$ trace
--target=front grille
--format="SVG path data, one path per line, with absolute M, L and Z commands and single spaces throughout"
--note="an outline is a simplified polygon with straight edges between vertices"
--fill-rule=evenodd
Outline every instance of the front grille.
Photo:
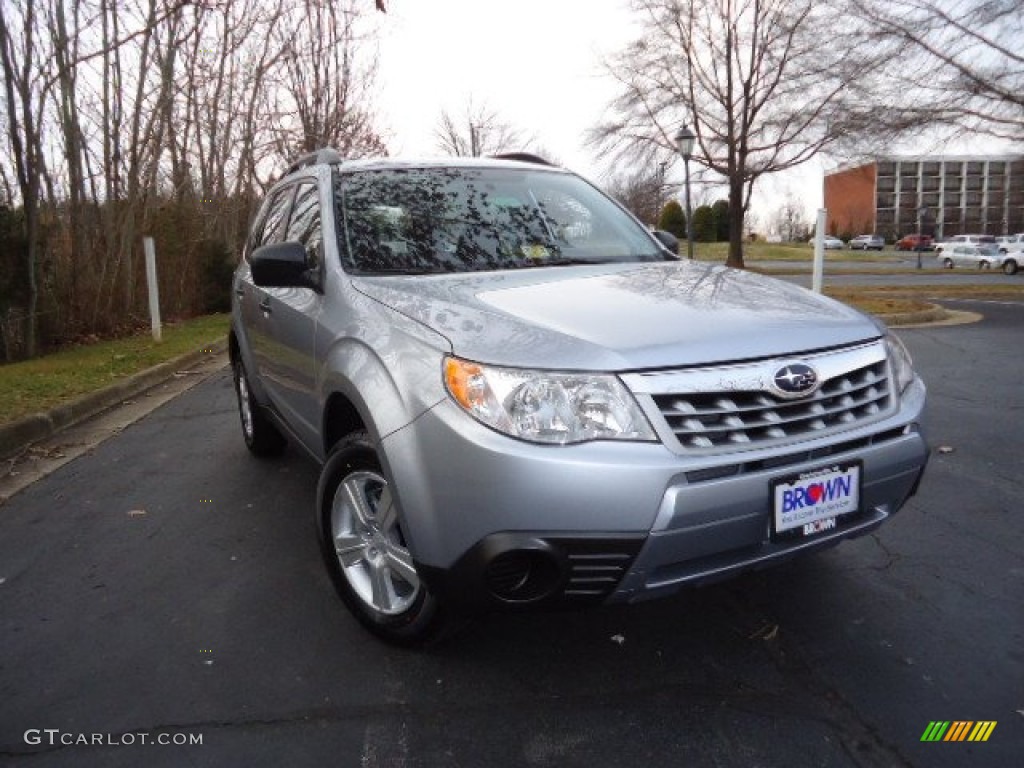
M 799 441 L 825 435 L 873 421 L 889 412 L 894 405 L 883 344 L 879 343 L 809 356 L 800 361 L 816 367 L 821 385 L 812 395 L 798 399 L 784 399 L 770 391 L 773 378 L 780 365 L 780 360 L 764 361 L 722 368 L 686 370 L 664 373 L 632 375 L 627 378 L 634 392 L 650 395 L 654 407 L 676 439 L 680 450 L 689 453 L 756 448 Z

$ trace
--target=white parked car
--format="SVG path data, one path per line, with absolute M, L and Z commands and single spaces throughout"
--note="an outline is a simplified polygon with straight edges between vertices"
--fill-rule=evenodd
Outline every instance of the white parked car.
M 824 238 L 824 250 L 833 250 L 835 249 L 842 250 L 845 246 L 844 242 L 837 237 L 826 235 Z
M 991 245 L 996 244 L 996 239 L 993 235 L 973 234 L 963 234 L 954 236 L 950 238 L 934 244 L 934 249 L 936 254 L 959 245 Z
M 937 254 L 937 258 L 943 267 L 950 269 L 959 266 L 986 270 L 995 268 L 1002 269 L 1007 274 L 1015 274 L 1019 265 L 1018 259 L 1001 252 L 996 244 L 959 244 L 953 245 L 947 244 L 946 248 L 941 252 Z
M 1024 251 L 1024 232 L 1013 235 L 996 236 L 995 240 L 999 250 L 1003 253 L 1015 252 L 1019 253 Z

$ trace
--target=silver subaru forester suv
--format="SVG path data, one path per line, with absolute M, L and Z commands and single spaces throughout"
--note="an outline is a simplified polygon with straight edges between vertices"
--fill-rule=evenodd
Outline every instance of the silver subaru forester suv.
M 316 513 L 325 561 L 341 598 L 364 625 L 391 643 L 415 644 L 430 638 L 450 616 L 497 609 L 631 602 L 664 595 L 865 534 L 880 525 L 915 492 L 928 455 L 921 424 L 926 392 L 902 344 L 877 321 L 820 295 L 751 273 L 680 260 L 662 241 L 592 185 L 568 171 L 538 163 L 509 160 L 347 161 L 326 150 L 299 160 L 272 190 L 256 217 L 234 281 L 230 351 L 245 442 L 256 456 L 277 454 L 288 439 L 322 465 Z

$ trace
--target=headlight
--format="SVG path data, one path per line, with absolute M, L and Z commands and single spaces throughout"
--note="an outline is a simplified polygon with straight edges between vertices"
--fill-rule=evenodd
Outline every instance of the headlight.
M 604 374 L 566 373 L 490 367 L 450 357 L 444 360 L 444 379 L 449 394 L 462 408 L 484 424 L 502 433 L 532 442 L 556 444 L 577 443 L 594 440 L 626 440 L 655 441 L 656 436 L 630 393 L 615 376 Z
M 911 357 L 903 343 L 894 334 L 890 333 L 886 335 L 886 344 L 892 372 L 896 383 L 898 392 L 902 393 L 910 384 L 913 380 L 914 376 Z

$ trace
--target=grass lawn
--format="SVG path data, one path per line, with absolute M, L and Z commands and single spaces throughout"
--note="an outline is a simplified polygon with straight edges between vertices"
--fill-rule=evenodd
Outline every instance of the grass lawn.
M 222 314 L 202 317 L 175 324 L 165 324 L 162 330 L 162 343 L 156 344 L 149 333 L 111 341 L 103 341 L 69 348 L 44 357 L 0 366 L 0 423 L 9 422 L 30 414 L 46 410 L 76 397 L 101 388 L 117 380 L 192 351 L 198 350 L 226 335 L 229 327 L 229 315 Z
M 775 261 L 805 262 L 810 266 L 813 256 L 813 245 L 809 243 L 770 243 L 760 241 L 744 244 L 744 262 Z M 825 250 L 825 261 L 853 261 L 865 263 L 878 262 L 892 262 L 898 258 L 895 252 L 873 252 L 842 250 Z M 729 244 L 725 242 L 719 243 L 694 243 L 694 255 L 696 260 L 724 263 L 728 253 Z M 683 239 L 679 247 L 679 253 L 685 257 L 687 245 Z

